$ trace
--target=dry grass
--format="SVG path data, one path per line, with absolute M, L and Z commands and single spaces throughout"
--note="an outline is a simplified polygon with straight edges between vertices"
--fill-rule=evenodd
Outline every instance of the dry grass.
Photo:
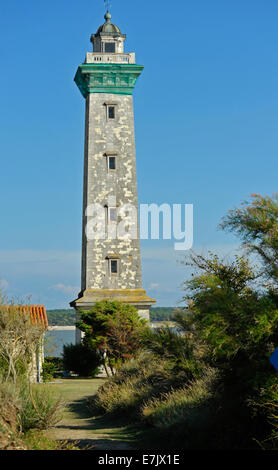
M 15 384 L 8 382 L 0 384 L 0 450 L 17 449 L 26 449 L 28 447 L 25 441 L 26 433 L 31 430 L 42 430 L 54 425 L 60 420 L 63 407 L 62 400 L 54 394 L 54 391 L 43 385 L 31 386 L 27 383 L 23 382 Z
M 199 418 L 202 413 L 201 408 L 207 405 L 208 401 L 212 396 L 212 384 L 215 382 L 216 374 L 214 370 L 210 369 L 203 377 L 192 382 L 188 385 L 178 389 L 169 391 L 158 398 L 153 398 L 143 405 L 141 412 L 145 421 L 154 426 L 160 428 L 166 428 L 179 423 L 188 423 Z
M 172 382 L 172 378 L 167 361 L 154 359 L 153 355 L 147 354 L 143 354 L 137 359 L 129 362 L 122 366 L 114 377 L 109 378 L 106 383 L 99 388 L 94 404 L 97 410 L 106 413 L 116 413 L 128 412 L 132 414 L 139 414 L 142 404 L 153 396 L 158 396 L 169 389 L 169 382 Z
M 15 397 L 13 393 L 13 386 L 7 383 L 0 385 L 0 450 L 16 450 L 25 449 L 26 447 L 19 438 L 18 433 L 18 427 L 17 418 L 19 410 L 19 403 Z
M 39 385 L 25 386 L 23 385 L 18 392 L 20 403 L 20 407 L 18 415 L 18 422 L 20 430 L 23 432 L 29 431 L 31 429 L 38 429 L 43 430 L 55 425 L 56 423 L 60 421 L 64 407 L 64 403 L 61 397 L 58 396 L 52 388 L 46 385 L 41 384 Z

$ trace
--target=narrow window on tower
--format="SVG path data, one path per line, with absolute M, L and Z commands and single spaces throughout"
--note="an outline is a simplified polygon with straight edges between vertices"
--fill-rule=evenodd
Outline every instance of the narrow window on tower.
M 116 120 L 116 107 L 118 103 L 116 102 L 104 102 L 104 106 L 106 107 L 106 119 L 109 120 Z
M 111 119 L 115 119 L 115 106 L 108 106 L 108 118 Z
M 108 151 L 110 152 L 105 152 L 104 154 L 106 165 L 106 166 L 108 173 L 110 172 L 114 173 L 117 167 L 117 154 L 116 152 Z
M 111 259 L 109 260 L 110 262 L 110 274 L 118 274 L 118 259 Z
M 120 271 L 120 260 L 118 255 L 114 253 L 112 254 L 108 254 L 106 258 L 108 263 L 108 272 L 110 276 L 114 275 L 118 275 Z
M 108 210 L 108 218 L 109 222 L 117 222 L 117 211 L 116 207 L 109 207 Z
M 116 156 L 108 156 L 108 170 L 115 170 L 116 168 Z

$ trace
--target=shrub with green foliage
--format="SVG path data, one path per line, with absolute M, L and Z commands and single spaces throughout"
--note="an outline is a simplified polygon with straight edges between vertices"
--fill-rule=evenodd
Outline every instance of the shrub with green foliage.
M 61 374 L 64 368 L 63 359 L 59 357 L 46 356 L 43 363 L 42 368 L 42 376 L 43 382 L 48 382 L 52 380 L 55 376 L 60 373 Z
M 42 366 L 42 378 L 43 382 L 50 382 L 54 377 L 55 369 L 55 365 L 51 362 L 50 362 L 46 359 L 45 359 Z
M 141 339 L 142 343 L 147 350 L 152 352 L 157 358 L 164 358 L 171 365 L 172 373 L 176 375 L 182 374 L 183 380 L 191 380 L 201 376 L 204 369 L 204 362 L 201 360 L 202 348 L 199 342 L 193 342 L 191 336 L 184 333 L 177 323 L 176 331 L 167 325 L 153 330 L 148 329 L 143 332 Z
M 208 257 L 192 254 L 190 261 L 194 266 L 199 268 L 199 273 L 185 283 L 187 294 L 185 298 L 187 309 L 177 315 L 177 319 L 181 322 L 186 330 L 191 332 L 195 340 L 205 342 L 207 350 L 206 359 L 209 366 L 218 369 L 221 377 L 220 385 L 222 392 L 220 420 L 224 418 L 233 421 L 237 415 L 241 430 L 234 433 L 227 431 L 226 439 L 233 443 L 233 439 L 241 434 L 242 441 L 247 446 L 252 446 L 253 439 L 261 440 L 263 436 L 267 434 L 269 427 L 266 417 L 263 413 L 254 413 L 251 403 L 259 399 L 264 389 L 268 387 L 269 382 L 278 384 L 277 373 L 269 361 L 269 357 L 278 343 L 278 309 L 269 292 L 256 289 L 256 276 L 247 259 L 236 256 L 233 262 L 225 262 L 214 255 Z
M 101 363 L 101 358 L 97 351 L 90 348 L 83 344 L 71 344 L 63 346 L 63 363 L 65 371 L 69 372 L 73 372 L 83 377 L 95 377 L 99 371 L 99 367 Z
M 80 321 L 76 323 L 78 328 L 85 333 L 82 343 L 92 350 L 98 351 L 102 358 L 102 363 L 104 366 L 107 374 L 109 377 L 108 366 L 112 374 L 126 361 L 132 358 L 141 347 L 139 339 L 147 327 L 146 320 L 141 319 L 136 308 L 128 304 L 116 301 L 103 300 L 95 303 L 94 307 L 89 311 L 81 312 Z
M 249 253 L 255 254 L 263 265 L 262 274 L 265 278 L 275 283 L 277 289 L 278 273 L 278 192 L 272 196 L 263 196 L 259 194 L 251 194 L 251 201 L 244 201 L 241 208 L 237 208 L 230 210 L 228 214 L 222 219 L 220 226 L 222 229 L 236 233 L 242 240 Z
M 252 282 L 255 278 L 253 270 L 250 266 L 248 260 L 238 257 L 231 263 L 227 264 L 214 255 L 207 259 L 199 255 L 192 255 L 191 259 L 199 267 L 202 272 L 186 283 L 187 294 L 185 298 L 189 308 L 176 316 L 177 320 L 183 318 L 183 327 L 192 332 L 197 339 L 205 342 L 207 349 L 207 359 L 213 367 L 218 367 L 226 377 L 229 383 L 233 380 L 237 381 L 240 376 L 245 379 L 242 383 L 242 390 L 250 391 L 257 389 L 264 384 L 266 376 L 275 376 L 275 371 L 268 359 L 278 341 L 278 309 L 268 292 L 260 292 L 254 289 Z

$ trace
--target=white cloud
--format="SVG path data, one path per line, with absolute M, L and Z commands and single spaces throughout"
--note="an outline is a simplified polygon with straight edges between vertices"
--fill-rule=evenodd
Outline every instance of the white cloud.
M 151 283 L 148 289 L 151 290 L 156 290 L 160 285 L 161 284 L 155 283 Z
M 32 293 L 33 303 L 40 303 L 45 305 L 49 308 L 68 307 L 70 301 L 77 297 L 80 290 L 79 282 L 81 271 L 81 253 L 77 251 L 39 250 L 0 250 L 0 288 L 7 291 L 7 295 L 21 298 L 25 297 L 26 292 Z M 165 241 L 146 241 L 142 240 L 142 262 L 144 287 L 157 301 L 157 305 L 164 306 L 176 305 L 183 295 L 182 283 L 191 275 L 192 269 L 181 263 L 189 252 L 180 253 L 175 251 L 172 243 Z M 239 245 L 232 244 L 194 246 L 194 251 L 206 255 L 209 250 L 217 253 L 221 256 L 231 256 L 238 250 Z
M 75 286 L 66 285 L 61 283 L 58 283 L 48 288 L 51 290 L 53 290 L 67 294 L 74 295 L 72 296 L 77 295 L 80 289 L 79 287 Z
M 81 271 L 81 253 L 77 251 L 49 250 L 36 250 L 25 249 L 21 250 L 0 250 L 0 277 L 5 278 L 9 284 L 7 291 L 9 297 L 15 297 L 20 299 L 26 297 L 26 292 L 32 293 L 32 303 L 46 305 L 47 308 L 55 308 L 63 304 L 63 308 L 69 308 L 69 302 L 75 298 L 80 290 L 79 282 Z M 49 286 L 56 287 L 49 290 Z

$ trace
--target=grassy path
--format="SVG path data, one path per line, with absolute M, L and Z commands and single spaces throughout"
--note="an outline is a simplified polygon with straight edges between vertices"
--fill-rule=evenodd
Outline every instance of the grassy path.
M 101 384 L 104 383 L 104 379 L 66 379 L 58 381 L 52 385 L 63 398 L 67 405 L 62 420 L 53 428 L 46 432 L 47 437 L 57 440 L 66 440 L 70 442 L 75 442 L 77 447 L 84 449 L 88 448 L 94 450 L 122 450 L 131 449 L 131 443 L 133 439 L 132 434 L 127 426 L 122 426 L 116 422 L 112 422 L 103 417 L 92 417 L 89 409 L 87 405 L 88 399 L 94 395 Z

